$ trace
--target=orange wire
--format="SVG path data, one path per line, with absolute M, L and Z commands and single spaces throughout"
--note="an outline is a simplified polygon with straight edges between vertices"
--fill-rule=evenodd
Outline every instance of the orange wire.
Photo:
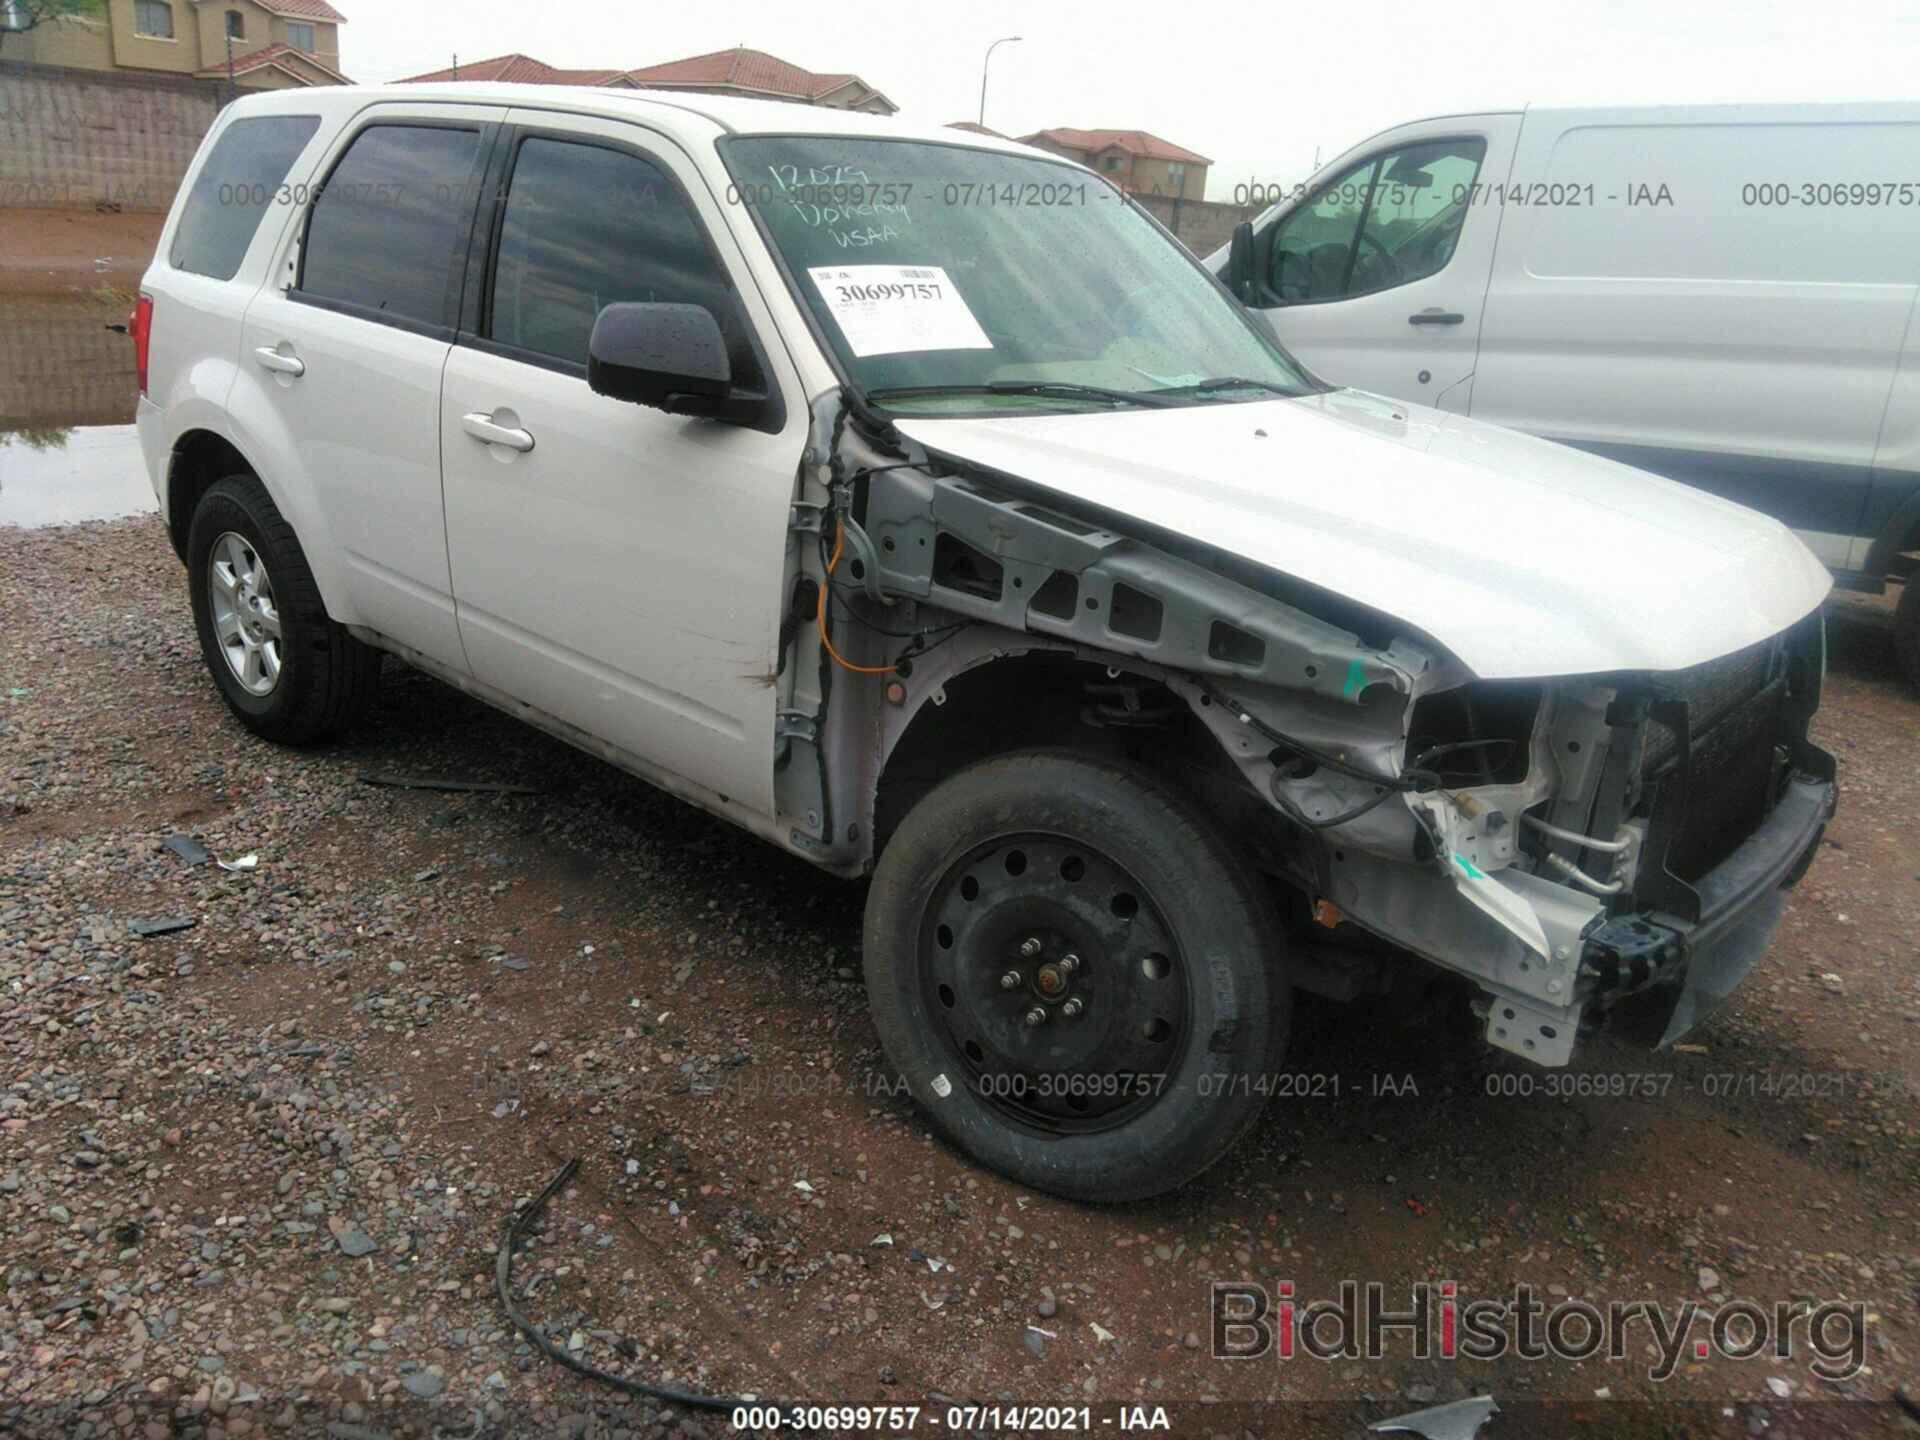
M 898 667 L 894 664 L 875 666 L 864 666 L 851 663 L 840 655 L 833 645 L 828 635 L 827 616 L 831 593 L 831 578 L 844 552 L 844 525 L 836 518 L 836 534 L 834 550 L 826 566 L 825 578 L 817 604 L 816 619 L 820 642 L 830 657 L 844 669 L 857 674 L 877 674 L 894 673 Z

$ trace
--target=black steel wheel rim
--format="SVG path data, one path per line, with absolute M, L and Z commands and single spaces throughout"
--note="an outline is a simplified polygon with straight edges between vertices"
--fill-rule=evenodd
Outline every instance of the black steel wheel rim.
M 1147 886 L 1099 848 L 1065 836 L 1029 833 L 999 837 L 975 847 L 951 866 L 932 891 L 921 925 L 917 975 L 924 1012 L 977 1096 L 998 1113 L 1043 1133 L 1086 1133 L 1118 1127 L 1138 1117 L 1168 1090 L 1186 1052 L 1192 1021 L 1186 958 Z

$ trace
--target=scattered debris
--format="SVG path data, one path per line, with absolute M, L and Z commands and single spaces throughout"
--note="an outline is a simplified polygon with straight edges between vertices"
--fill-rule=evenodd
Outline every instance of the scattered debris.
M 176 855 L 189 866 L 203 865 L 213 858 L 211 852 L 195 838 L 185 833 L 176 833 L 167 837 L 163 843 L 165 848 Z
M 544 1356 L 587 1378 L 630 1394 L 639 1395 L 706 1412 L 730 1413 L 747 1398 L 699 1393 L 667 1385 L 632 1379 L 600 1369 L 557 1345 L 515 1305 L 512 1296 L 512 1264 L 515 1249 L 555 1195 L 565 1189 L 581 1167 L 579 1158 L 568 1160 L 539 1195 L 507 1221 L 495 1263 L 496 1294 L 515 1329 Z M 774 1428 L 789 1425 L 799 1429 L 800 1411 L 786 1403 L 756 1400 L 760 1404 L 786 1412 Z
M 377 786 L 442 791 L 532 795 L 543 793 L 538 787 L 506 782 L 472 781 L 451 778 L 405 774 L 385 771 L 361 773 L 361 782 Z
M 1090 1322 L 1090 1326 L 1096 1338 L 1097 1343 L 1106 1343 L 1113 1342 L 1116 1338 L 1114 1334 L 1096 1322 Z
M 1783 1399 L 1791 1396 L 1795 1389 L 1793 1382 L 1782 1377 L 1776 1376 L 1769 1376 L 1766 1381 L 1767 1387 L 1775 1396 Z
M 150 938 L 178 932 L 193 928 L 199 923 L 195 917 L 149 918 L 129 920 L 128 927 L 131 934 L 140 938 Z
M 235 873 L 251 871 L 257 868 L 259 863 L 259 856 L 255 853 L 250 853 L 239 857 L 232 861 L 216 860 L 216 863 L 221 870 L 231 873 Z
M 1490 1417 L 1500 1412 L 1491 1394 L 1427 1408 L 1401 1416 L 1374 1422 L 1367 1427 L 1374 1432 L 1409 1432 L 1423 1435 L 1429 1440 L 1472 1440 Z
M 798 1191 L 808 1194 L 814 1193 L 814 1188 L 806 1179 L 801 1179 L 793 1182 L 793 1188 Z
M 877 1235 L 869 1242 L 870 1246 L 892 1246 L 894 1242 L 890 1233 L 882 1233 Z

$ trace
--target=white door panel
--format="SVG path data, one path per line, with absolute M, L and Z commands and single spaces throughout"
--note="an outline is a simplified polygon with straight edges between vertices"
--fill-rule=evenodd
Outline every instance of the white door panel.
M 438 423 L 440 379 L 450 342 L 291 300 L 284 292 L 268 288 L 257 297 L 245 319 L 239 387 L 282 427 L 290 445 L 282 447 L 278 464 L 299 467 L 297 483 L 312 493 L 340 565 L 353 619 L 458 669 L 466 669 L 454 616 L 442 510 Z M 236 422 L 247 423 L 247 411 L 235 405 Z M 297 375 L 282 367 L 288 362 L 302 367 Z
M 449 538 L 466 653 L 478 678 L 623 749 L 768 813 L 772 807 L 773 685 L 788 507 L 799 459 L 800 440 L 666 413 L 596 395 L 576 376 L 459 345 L 447 364 L 441 408 Z M 474 435 L 469 414 L 532 439 L 524 451 Z

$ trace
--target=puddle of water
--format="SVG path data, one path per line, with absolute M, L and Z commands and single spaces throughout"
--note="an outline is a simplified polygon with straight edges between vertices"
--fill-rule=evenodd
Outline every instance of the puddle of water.
M 0 444 L 0 525 L 36 528 L 156 512 L 158 505 L 146 474 L 135 426 L 129 424 L 61 430 L 37 429 L 6 437 Z
M 105 289 L 85 298 L 0 297 L 0 433 L 17 430 L 39 431 L 52 427 L 119 425 L 133 420 L 137 388 L 132 345 L 126 336 L 108 328 L 127 319 L 128 297 Z

